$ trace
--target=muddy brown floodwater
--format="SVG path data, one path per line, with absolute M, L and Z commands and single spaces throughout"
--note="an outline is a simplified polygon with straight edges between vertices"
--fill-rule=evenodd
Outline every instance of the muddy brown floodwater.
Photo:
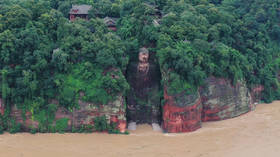
M 203 123 L 202 128 L 197 131 L 192 133 L 176 134 L 164 134 L 152 131 L 151 127 L 147 125 L 138 126 L 137 130 L 128 135 L 90 134 L 37 134 L 33 135 L 26 133 L 15 134 L 13 135 L 7 133 L 0 136 L 0 157 L 276 157 L 280 156 L 280 100 L 270 104 L 261 104 L 257 106 L 256 110 L 240 117 L 224 121 Z

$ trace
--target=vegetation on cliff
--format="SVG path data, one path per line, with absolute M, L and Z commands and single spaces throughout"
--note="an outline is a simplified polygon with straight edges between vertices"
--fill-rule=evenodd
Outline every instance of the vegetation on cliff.
M 280 65 L 279 53 L 280 49 L 280 2 L 276 0 L 269 0 L 265 1 L 259 0 L 250 1 L 232 0 L 67 0 L 63 1 L 55 0 L 1 0 L 0 5 L 0 68 L 1 72 L 0 79 L 0 94 L 7 110 L 10 104 L 16 104 L 20 108 L 39 114 L 43 110 L 48 110 L 50 100 L 57 99 L 64 106 L 70 110 L 74 107 L 78 107 L 77 102 L 83 92 L 82 99 L 91 102 L 105 104 L 119 94 L 125 95 L 129 88 L 125 75 L 126 70 L 129 60 L 133 60 L 137 55 L 139 47 L 147 47 L 156 54 L 162 72 L 166 78 L 163 77 L 163 83 L 171 82 L 169 89 L 171 93 L 177 90 L 195 91 L 209 75 L 230 79 L 234 83 L 241 79 L 246 81 L 249 88 L 258 85 L 264 85 L 263 99 L 267 102 L 280 98 L 280 85 L 277 78 Z M 68 20 L 68 14 L 72 4 L 90 4 L 92 8 L 89 13 L 90 20 L 77 19 L 73 23 Z M 102 19 L 107 16 L 117 18 L 117 32 L 108 30 Z M 0 132 L 6 124 L 1 127 L 3 116 L 0 120 Z

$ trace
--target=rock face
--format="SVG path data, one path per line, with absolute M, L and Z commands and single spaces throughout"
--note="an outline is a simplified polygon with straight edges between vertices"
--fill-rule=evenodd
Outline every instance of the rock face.
M 32 116 L 31 112 L 25 112 L 27 113 L 23 114 L 22 110 L 18 109 L 16 105 L 13 105 L 11 109 L 11 111 L 10 116 L 15 119 L 16 122 L 21 124 L 21 127 L 23 131 L 29 131 L 33 128 L 38 128 L 39 124 L 37 121 L 33 120 L 32 121 Z
M 78 110 L 73 111 L 73 115 L 72 122 L 73 120 L 73 125 L 78 128 L 82 125 L 85 124 L 93 124 L 94 126 L 94 120 L 96 117 L 105 116 L 108 121 L 108 123 L 113 122 L 117 123 L 118 127 L 121 132 L 125 132 L 126 122 L 125 112 L 124 103 L 124 97 L 122 96 L 118 96 L 118 98 L 113 102 L 109 102 L 108 104 L 104 105 L 96 105 L 91 103 L 79 101 L 80 109 Z
M 264 89 L 264 86 L 262 85 L 258 85 L 254 86 L 251 90 L 251 100 L 253 104 L 256 103 L 260 102 L 262 95 L 261 94 Z
M 250 92 L 246 86 L 245 82 L 240 81 L 233 85 L 232 86 L 231 81 L 221 78 L 210 77 L 205 80 L 205 84 L 199 90 L 199 94 L 187 95 L 183 93 L 174 95 L 169 95 L 165 87 L 164 96 L 165 103 L 163 109 L 163 129 L 167 132 L 173 133 L 194 131 L 201 127 L 201 121 L 214 121 L 226 119 L 235 117 L 248 112 L 255 108 L 255 106 L 253 103 Z M 257 88 L 253 89 L 252 93 L 254 94 L 254 100 L 259 98 L 259 93 L 263 90 L 262 86 Z
M 198 93 L 190 95 L 186 95 L 185 93 L 182 93 L 174 95 L 169 95 L 167 92 L 167 88 L 165 87 L 164 93 L 164 97 L 165 103 L 163 107 L 163 130 L 170 133 L 187 132 L 194 131 L 200 128 L 201 126 L 201 108 L 202 110 L 201 101 Z
M 205 80 L 205 85 L 200 88 L 200 93 L 203 107 L 202 112 L 202 121 L 213 121 L 226 119 L 235 117 L 248 112 L 255 108 L 251 102 L 251 98 L 250 93 L 244 82 L 240 81 L 235 84 L 237 85 L 232 85 L 230 81 L 225 79 L 212 77 L 210 77 Z
M 80 108 L 79 110 L 75 110 L 72 112 L 69 111 L 64 108 L 58 108 L 55 114 L 55 118 L 54 123 L 55 125 L 56 121 L 62 118 L 68 118 L 68 126 L 67 130 L 69 131 L 73 128 L 71 127 L 77 128 L 81 128 L 82 125 L 86 125 L 89 124 L 94 125 L 94 120 L 96 117 L 105 116 L 107 120 L 108 124 L 112 122 L 116 123 L 118 128 L 121 132 L 125 132 L 126 126 L 126 121 L 124 103 L 124 97 L 122 96 L 118 96 L 116 100 L 105 105 L 98 105 L 86 102 L 80 101 L 79 102 Z M 26 112 L 25 117 L 22 115 L 22 111 L 19 109 L 14 105 L 12 108 L 11 113 L 11 117 L 14 117 L 17 123 L 21 123 L 22 124 L 22 128 L 25 132 L 26 131 L 30 130 L 33 126 L 33 128 L 37 128 L 39 124 L 37 121 L 32 120 L 32 115 L 30 112 Z M 53 103 L 58 103 L 55 101 L 53 101 Z
M 221 78 L 210 77 L 205 80 L 205 84 L 201 87 L 197 93 L 187 95 L 185 91 L 180 93 L 172 94 L 172 95 L 167 92 L 167 86 L 164 87 L 164 104 L 162 108 L 163 111 L 162 116 L 162 127 L 165 132 L 174 133 L 195 131 L 201 127 L 201 121 L 214 121 L 232 118 L 251 111 L 255 107 L 254 102 L 256 102 L 260 99 L 260 95 L 263 89 L 263 86 L 257 86 L 250 91 L 249 91 L 244 82 L 240 81 L 233 85 L 232 86 L 231 81 Z M 108 123 L 114 122 L 117 123 L 118 129 L 122 132 L 124 132 L 126 128 L 126 118 L 124 98 L 123 96 L 118 96 L 116 100 L 105 105 L 98 105 L 87 102 L 79 101 L 80 109 L 71 112 L 63 108 L 58 108 L 55 114 L 54 125 L 60 118 L 68 118 L 68 130 L 71 130 L 72 127 L 79 128 L 83 125 L 86 124 L 94 125 L 94 120 L 96 117 L 105 116 Z M 37 128 L 39 124 L 38 122 L 32 120 L 32 115 L 29 111 L 23 116 L 22 112 L 15 105 L 11 109 L 11 117 L 14 117 L 18 123 L 22 123 L 23 129 L 27 131 L 31 128 Z M 0 98 L 0 108 L 1 114 L 4 110 L 2 100 Z M 54 105 L 59 103 L 54 101 Z

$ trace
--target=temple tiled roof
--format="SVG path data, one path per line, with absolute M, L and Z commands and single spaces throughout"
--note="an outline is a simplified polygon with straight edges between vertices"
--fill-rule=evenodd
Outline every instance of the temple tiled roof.
M 108 26 L 116 26 L 116 24 L 117 18 L 106 17 L 103 19 L 105 24 Z
M 88 14 L 88 11 L 93 7 L 90 5 L 72 5 L 72 7 L 69 13 L 70 14 Z

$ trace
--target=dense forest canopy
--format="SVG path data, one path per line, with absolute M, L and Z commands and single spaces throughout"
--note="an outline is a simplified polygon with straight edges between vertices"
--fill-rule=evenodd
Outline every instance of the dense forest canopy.
M 183 90 L 194 91 L 203 83 L 204 79 L 210 76 L 222 77 L 232 80 L 233 84 L 240 80 L 245 80 L 249 88 L 262 84 L 265 88 L 263 99 L 268 102 L 280 98 L 278 75 L 280 59 L 280 1 L 274 0 L 131 0 L 0 0 L 0 62 L 1 78 L 0 94 L 7 108 L 12 104 L 16 104 L 23 109 L 31 110 L 35 113 L 48 108 L 51 99 L 58 99 L 60 104 L 71 110 L 74 107 L 78 107 L 77 102 L 80 96 L 80 91 L 84 92 L 83 100 L 105 104 L 119 94 L 125 95 L 129 88 L 125 76 L 126 68 L 130 60 L 134 60 L 140 47 L 148 47 L 151 52 L 156 52 L 156 57 L 159 63 L 163 77 L 162 83 L 170 82 L 170 92 Z M 68 14 L 72 4 L 88 4 L 93 6 L 89 13 L 90 20 L 78 19 L 70 23 Z M 108 30 L 102 19 L 107 16 L 117 18 L 117 32 Z

